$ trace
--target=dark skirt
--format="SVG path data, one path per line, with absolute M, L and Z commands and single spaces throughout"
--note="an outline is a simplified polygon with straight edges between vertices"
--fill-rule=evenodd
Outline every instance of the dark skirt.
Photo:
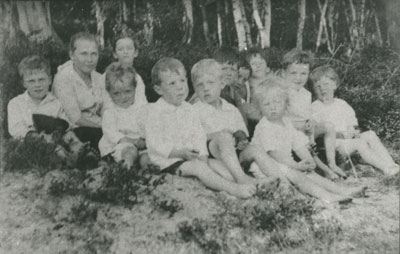
M 95 150 L 99 150 L 98 145 L 100 140 L 103 135 L 102 130 L 101 128 L 87 127 L 78 127 L 73 130 L 77 137 L 83 142 L 89 142 L 91 147 L 97 149 Z

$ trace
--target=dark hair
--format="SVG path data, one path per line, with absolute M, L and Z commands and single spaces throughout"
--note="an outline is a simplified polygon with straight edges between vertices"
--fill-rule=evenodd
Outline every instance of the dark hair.
M 135 88 L 137 83 L 136 78 L 136 72 L 134 68 L 130 66 L 131 67 L 125 67 L 121 64 L 117 62 L 114 62 L 107 67 L 105 73 L 105 87 L 107 91 L 110 91 L 112 86 L 113 85 L 118 81 L 122 82 L 127 81 Z
M 135 35 L 132 29 L 128 28 L 125 24 L 123 26 L 126 28 L 119 32 L 115 35 L 111 42 L 112 47 L 114 52 L 116 51 L 116 45 L 118 41 L 118 40 L 127 38 L 132 40 L 136 51 L 138 50 L 138 44 L 136 40 L 135 39 Z
M 81 40 L 94 41 L 98 49 L 99 47 L 99 45 L 97 40 L 95 36 L 95 35 L 85 32 L 81 32 L 74 34 L 71 38 L 69 44 L 69 50 L 70 52 L 74 52 L 76 49 L 76 41 Z
M 186 73 L 185 68 L 181 61 L 177 59 L 169 57 L 159 59 L 153 67 L 151 71 L 152 86 L 160 85 L 162 81 L 160 78 L 160 73 L 163 72 L 169 71 L 171 72 L 180 73 L 180 71 L 184 71 L 185 75 Z
M 313 62 L 313 54 L 310 52 L 302 51 L 298 49 L 295 48 L 285 54 L 283 58 L 283 68 L 287 70 L 288 66 L 294 63 L 299 64 L 307 64 L 311 67 L 309 68 L 313 67 L 311 66 Z
M 327 65 L 323 65 L 314 69 L 310 74 L 310 80 L 312 84 L 313 85 L 319 81 L 323 76 L 327 76 L 331 79 L 336 82 L 336 86 L 340 85 L 339 84 L 339 76 L 337 73 L 331 66 Z
M 50 65 L 48 61 L 44 58 L 38 55 L 30 55 L 21 60 L 21 61 L 18 66 L 18 71 L 19 75 L 23 78 L 23 75 L 28 71 L 41 70 L 45 72 L 49 77 L 51 73 L 50 69 Z
M 222 64 L 223 63 L 235 64 L 238 65 L 240 61 L 240 59 L 238 53 L 233 48 L 227 47 L 221 47 L 214 52 L 213 57 L 216 61 Z
M 258 55 L 265 60 L 266 64 L 267 62 L 265 58 L 264 54 L 261 48 L 255 47 L 254 47 L 245 51 L 244 54 L 245 61 L 249 64 L 250 61 L 252 57 L 254 57 Z

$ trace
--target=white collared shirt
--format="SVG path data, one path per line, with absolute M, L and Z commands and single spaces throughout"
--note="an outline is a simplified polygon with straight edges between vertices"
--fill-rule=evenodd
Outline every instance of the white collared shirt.
M 293 89 L 288 89 L 288 95 L 289 99 L 287 109 L 287 115 L 286 115 L 292 122 L 299 121 L 304 121 L 310 119 L 311 119 L 311 105 L 312 97 L 310 92 L 304 88 L 302 87 L 297 91 Z
M 58 71 L 54 78 L 53 87 L 53 91 L 56 96 L 61 102 L 65 111 L 71 122 L 75 123 L 80 119 L 82 115 L 87 119 L 96 123 L 101 124 L 101 114 L 106 104 L 110 106 L 110 98 L 105 89 L 104 79 L 101 74 L 94 71 L 91 72 L 91 81 L 92 86 L 90 89 L 74 69 L 72 61 L 68 61 L 63 65 L 58 67 Z
M 221 108 L 216 108 L 211 105 L 200 101 L 196 102 L 193 106 L 200 116 L 200 120 L 206 134 L 222 131 L 223 129 L 227 129 L 233 132 L 240 130 L 244 131 L 248 136 L 248 131 L 243 118 L 240 112 L 236 107 L 229 103 L 225 100 L 221 98 Z
M 22 94 L 17 96 L 10 100 L 8 107 L 8 130 L 11 136 L 15 138 L 24 138 L 27 133 L 31 130 L 34 130 L 32 116 L 34 113 L 41 114 L 54 117 L 61 118 L 68 121 L 68 119 L 63 109 L 60 101 L 49 92 L 43 100 L 38 104 L 34 103 L 27 90 Z
M 349 127 L 353 128 L 353 127 L 358 125 L 358 122 L 355 113 L 353 109 L 346 101 L 336 98 L 334 98 L 334 102 L 331 104 L 325 104 L 318 100 L 317 100 L 312 103 L 312 116 L 315 121 L 320 122 L 329 122 L 333 124 L 336 132 L 343 132 L 348 131 Z
M 191 104 L 184 102 L 178 107 L 168 103 L 162 97 L 156 102 L 148 105 L 148 115 L 146 123 L 145 132 L 146 142 L 149 156 L 152 162 L 163 169 L 180 160 L 179 158 L 168 158 L 173 149 L 187 149 L 199 151 L 199 155 L 208 155 L 206 144 L 206 135 L 201 125 L 199 117 Z
M 104 111 L 102 119 L 102 126 L 103 136 L 99 143 L 99 149 L 102 157 L 112 152 L 114 148 L 122 138 L 126 137 L 134 139 L 143 138 L 145 137 L 145 121 L 147 114 L 147 110 L 146 105 L 139 105 L 135 103 L 128 108 L 123 108 L 119 107 L 115 104 L 111 105 Z
M 288 118 L 283 118 L 284 125 L 281 125 L 268 121 L 264 116 L 257 125 L 255 129 L 254 135 L 252 139 L 252 143 L 261 146 L 267 152 L 273 151 L 277 151 L 288 156 L 287 159 L 292 157 L 291 151 L 306 145 L 308 141 L 307 137 L 302 133 L 296 130 L 293 126 L 291 122 Z

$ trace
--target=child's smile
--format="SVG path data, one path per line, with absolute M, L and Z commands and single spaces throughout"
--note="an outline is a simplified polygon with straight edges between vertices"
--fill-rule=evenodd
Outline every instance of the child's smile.
M 309 64 L 299 64 L 293 63 L 288 66 L 285 72 L 285 78 L 289 81 L 293 83 L 296 90 L 298 90 L 304 86 L 307 83 L 310 70 L 310 68 Z

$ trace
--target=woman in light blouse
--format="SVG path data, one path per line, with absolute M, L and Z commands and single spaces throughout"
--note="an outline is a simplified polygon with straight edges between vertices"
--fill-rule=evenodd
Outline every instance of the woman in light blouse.
M 58 97 L 62 104 L 66 113 L 70 120 L 75 126 L 74 130 L 77 136 L 84 142 L 90 142 L 91 146 L 98 149 L 98 142 L 102 136 L 101 125 L 101 117 L 103 109 L 108 102 L 109 98 L 105 90 L 104 78 L 95 70 L 99 57 L 98 44 L 94 35 L 82 32 L 72 35 L 69 46 L 69 54 L 71 60 L 58 67 L 58 71 L 54 78 L 53 87 L 54 94 Z

